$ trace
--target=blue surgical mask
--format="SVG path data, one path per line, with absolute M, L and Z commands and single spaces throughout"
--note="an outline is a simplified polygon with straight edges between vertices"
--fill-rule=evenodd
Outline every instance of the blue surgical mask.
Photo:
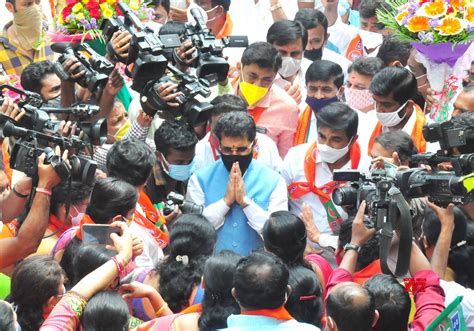
M 164 165 L 163 168 L 164 172 L 168 174 L 172 179 L 179 181 L 184 181 L 190 178 L 193 173 L 194 173 L 196 166 L 194 158 L 189 164 L 185 165 L 178 165 L 170 164 L 162 154 L 162 156 Z
M 306 102 L 312 110 L 316 113 L 326 106 L 332 103 L 339 101 L 338 97 L 337 96 L 332 98 L 324 99 L 319 99 L 312 97 L 307 96 L 306 101 Z

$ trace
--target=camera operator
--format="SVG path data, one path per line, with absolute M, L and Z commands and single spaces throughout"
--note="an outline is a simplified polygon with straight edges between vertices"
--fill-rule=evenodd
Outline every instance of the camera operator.
M 26 90 L 37 93 L 41 96 L 45 106 L 52 107 L 60 107 L 61 103 L 61 81 L 54 71 L 53 64 L 51 61 L 41 61 L 32 63 L 24 69 L 21 75 L 21 85 Z
M 158 203 L 166 200 L 167 195 L 171 192 L 175 192 L 185 196 L 187 182 L 195 170 L 195 150 L 198 140 L 192 128 L 188 123 L 174 119 L 164 121 L 160 127 L 155 131 L 156 158 L 157 162 L 154 166 L 152 176 L 148 179 L 145 190 L 153 203 Z
M 38 159 L 38 183 L 31 207 L 25 220 L 18 231 L 17 236 L 12 238 L 5 238 L 0 240 L 0 269 L 11 265 L 30 254 L 34 253 L 40 243 L 48 225 L 50 204 L 51 190 L 62 181 L 51 164 L 44 164 L 45 158 L 45 154 L 41 154 Z M 15 200 L 21 199 L 25 201 L 28 196 L 26 187 L 22 188 L 21 192 L 17 191 L 15 186 L 7 199 L 2 202 L 3 220 L 9 220 L 18 215 L 10 215 L 13 204 L 11 204 L 13 198 Z M 63 154 L 63 160 L 67 160 L 67 150 Z M 55 155 L 60 155 L 58 147 Z

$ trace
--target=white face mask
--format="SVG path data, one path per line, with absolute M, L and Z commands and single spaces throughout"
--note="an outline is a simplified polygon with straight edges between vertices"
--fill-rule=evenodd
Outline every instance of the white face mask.
M 79 226 L 80 224 L 80 222 L 83 218 L 85 214 L 85 213 L 78 212 L 78 211 L 75 206 L 72 206 L 77 214 L 76 216 L 71 216 L 71 224 L 74 226 Z
M 317 145 L 318 151 L 322 161 L 323 161 L 330 164 L 334 163 L 343 157 L 347 154 L 349 150 L 349 145 L 351 144 L 352 138 L 351 141 L 344 147 L 340 149 L 336 149 L 325 144 L 319 144 Z
M 376 115 L 378 119 L 384 127 L 393 127 L 401 123 L 406 116 L 406 111 L 402 118 L 399 114 L 406 106 L 408 102 L 409 101 L 407 101 L 395 111 L 393 112 L 388 113 L 384 113 L 376 112 Z
M 298 60 L 288 56 L 282 58 L 282 66 L 278 71 L 281 76 L 285 78 L 290 77 L 296 74 L 300 69 L 302 60 Z

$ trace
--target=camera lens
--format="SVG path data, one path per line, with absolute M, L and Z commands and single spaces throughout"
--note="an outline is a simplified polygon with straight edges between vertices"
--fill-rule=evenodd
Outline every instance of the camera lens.
M 357 201 L 357 189 L 353 187 L 349 186 L 343 186 L 345 187 L 338 188 L 333 191 L 332 195 L 332 199 L 335 204 L 341 206 L 355 206 Z

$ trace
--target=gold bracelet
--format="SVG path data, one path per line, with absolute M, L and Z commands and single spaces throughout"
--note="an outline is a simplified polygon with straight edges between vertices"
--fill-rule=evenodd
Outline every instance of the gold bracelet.
M 162 317 L 161 316 L 163 312 L 168 306 L 169 305 L 165 302 L 156 313 L 157 318 L 158 317 Z
M 282 4 L 279 2 L 274 5 L 270 7 L 270 11 L 273 12 L 277 10 L 282 8 Z

